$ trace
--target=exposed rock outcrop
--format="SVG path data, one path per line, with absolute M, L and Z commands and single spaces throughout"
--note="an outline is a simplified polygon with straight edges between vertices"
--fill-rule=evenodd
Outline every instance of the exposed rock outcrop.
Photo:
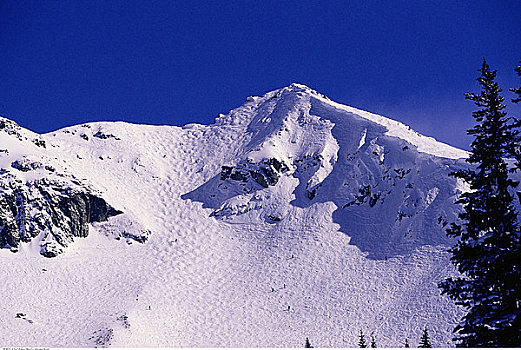
M 288 169 L 287 165 L 283 162 L 275 158 L 267 158 L 258 163 L 255 163 L 249 159 L 241 163 L 234 167 L 227 166 L 223 166 L 221 171 L 220 178 L 223 181 L 229 179 L 237 181 L 247 182 L 251 178 L 258 184 L 265 188 L 276 185 L 282 173 L 286 172 Z
M 60 182 L 43 178 L 35 181 L 24 183 L 7 173 L 2 177 L 8 181 L 0 181 L 0 246 L 16 251 L 22 242 L 28 242 L 37 238 L 40 242 L 41 248 L 40 253 L 47 257 L 53 257 L 60 253 L 77 237 L 87 237 L 89 230 L 88 223 L 107 221 L 109 217 L 123 213 L 109 206 L 104 199 L 92 193 L 88 189 L 78 186 L 73 186 L 66 182 Z

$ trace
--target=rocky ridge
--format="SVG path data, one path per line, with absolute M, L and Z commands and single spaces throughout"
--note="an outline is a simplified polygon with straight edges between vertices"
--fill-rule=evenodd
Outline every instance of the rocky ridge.
M 59 171 L 55 170 L 62 167 L 51 165 L 57 162 L 46 154 L 46 144 L 42 137 L 23 129 L 15 123 L 6 119 L 0 119 L 0 137 L 14 139 L 16 146 L 20 147 L 17 153 L 5 148 L 0 154 L 1 164 L 6 167 L 0 167 L 0 247 L 17 253 L 22 243 L 36 243 L 39 247 L 39 253 L 46 257 L 54 257 L 61 253 L 77 238 L 87 237 L 89 233 L 89 224 L 106 222 L 110 218 L 125 213 L 110 206 L 95 189 L 79 180 L 73 175 L 63 169 Z M 121 237 L 143 243 L 149 237 L 150 231 L 136 225 L 136 229 L 130 231 L 123 229 L 111 233 L 117 240 Z M 40 157 L 36 160 L 34 154 L 29 154 L 32 146 L 45 149 L 39 152 Z

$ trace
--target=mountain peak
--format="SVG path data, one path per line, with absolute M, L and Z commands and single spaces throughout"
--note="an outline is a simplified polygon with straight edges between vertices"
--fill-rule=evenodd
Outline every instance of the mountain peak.
M 248 131 L 258 134 L 261 130 L 264 133 L 268 131 L 272 132 L 293 120 L 310 118 L 314 120 L 318 117 L 324 123 L 341 124 L 343 128 L 347 128 L 346 124 L 357 123 L 357 120 L 363 119 L 371 124 L 384 127 L 383 135 L 401 139 L 415 146 L 419 152 L 426 153 L 439 157 L 455 159 L 468 157 L 468 152 L 437 141 L 435 138 L 422 135 L 415 131 L 411 127 L 395 120 L 373 113 L 349 106 L 333 101 L 325 95 L 301 83 L 293 83 L 288 86 L 269 92 L 259 97 L 249 97 L 244 105 L 233 110 L 228 115 L 220 115 L 216 120 L 216 124 L 224 124 L 248 127 Z
M 328 97 L 315 90 L 304 84 L 294 82 L 289 85 L 285 87 L 284 87 L 274 91 L 277 91 L 281 93 L 286 92 L 292 94 L 305 93 L 313 95 L 324 98 L 328 100 L 330 100 Z
M 290 86 L 285 87 L 285 89 L 298 92 L 312 92 L 317 93 L 316 91 L 304 84 L 294 82 L 289 85 Z
M 293 82 L 287 87 L 290 88 L 297 89 L 312 90 L 311 88 L 304 84 L 299 83 L 295 82 Z
M 301 84 L 294 84 L 251 99 L 218 120 L 215 125 L 152 126 L 107 122 L 78 125 L 42 135 L 34 135 L 9 120 L 0 119 L 0 243 L 4 285 L 17 288 L 4 288 L 0 308 L 7 317 L 0 317 L 6 339 L 14 344 L 45 343 L 54 346 L 231 346 L 295 346 L 311 328 L 317 344 L 332 347 L 348 347 L 350 342 L 337 334 L 352 334 L 355 339 L 360 325 L 380 332 L 379 344 L 390 347 L 428 322 L 434 328 L 438 344 L 448 345 L 451 335 L 446 326 L 458 315 L 458 309 L 442 298 L 434 282 L 453 273 L 447 254 L 446 226 L 456 218 L 459 207 L 454 204 L 459 185 L 447 173 L 461 169 L 463 161 L 447 157 L 461 152 L 418 134 L 396 121 L 340 104 Z M 36 254 L 59 256 L 49 261 L 36 258 Z M 26 343 L 29 327 L 33 343 Z M 427 315 L 419 321 L 409 315 Z

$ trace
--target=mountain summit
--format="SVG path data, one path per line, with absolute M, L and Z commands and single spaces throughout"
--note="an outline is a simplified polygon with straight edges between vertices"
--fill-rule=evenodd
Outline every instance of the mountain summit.
M 307 336 L 316 346 L 355 347 L 360 328 L 375 335 L 382 346 L 398 346 L 404 338 L 413 339 L 427 326 L 437 346 L 450 346 L 451 333 L 460 311 L 437 291 L 436 283 L 454 272 L 448 262 L 446 225 L 456 218 L 455 196 L 465 188 L 447 174 L 461 168 L 467 153 L 419 134 L 400 122 L 336 103 L 302 84 L 293 84 L 258 97 L 249 97 L 243 105 L 217 118 L 213 125 L 152 126 L 115 122 L 87 123 L 38 136 L 5 118 L 0 120 L 0 236 L 4 297 L 0 299 L 2 344 L 22 346 L 203 346 L 287 346 L 299 346 Z
M 294 217 L 296 208 L 305 208 L 320 203 L 334 203 L 333 222 L 340 224 L 340 230 L 351 237 L 351 243 L 370 253 L 370 257 L 381 259 L 403 253 L 421 245 L 446 243 L 445 226 L 455 219 L 454 194 L 456 182 L 448 178 L 448 173 L 462 165 L 458 159 L 467 156 L 465 152 L 420 135 L 404 124 L 373 114 L 338 104 L 304 85 L 294 84 L 271 93 L 259 98 L 250 98 L 245 105 L 218 119 L 216 124 L 222 126 L 241 125 L 244 133 L 249 134 L 248 142 L 239 147 L 240 153 L 211 180 L 182 198 L 201 201 L 205 206 L 214 209 L 211 215 L 231 222 L 258 221 L 268 218 Z

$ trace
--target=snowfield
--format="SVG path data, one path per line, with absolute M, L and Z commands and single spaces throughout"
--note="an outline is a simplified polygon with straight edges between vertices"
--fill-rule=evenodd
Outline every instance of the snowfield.
M 452 203 L 461 187 L 448 173 L 464 166 L 465 152 L 419 134 L 399 122 L 339 104 L 305 86 L 294 84 L 259 97 L 251 97 L 240 107 L 218 117 L 214 125 L 152 126 L 115 122 L 88 123 L 42 135 L 20 128 L 5 118 L 0 122 L 0 182 L 28 188 L 37 180 L 48 179 L 92 193 L 123 214 L 110 215 L 104 220 L 88 223 L 88 237 L 71 237 L 60 244 L 60 229 L 49 226 L 14 249 L 6 244 L 1 251 L 0 342 L 1 346 L 104 347 L 302 347 L 307 336 L 315 347 L 356 347 L 361 328 L 368 337 L 374 335 L 379 347 L 401 347 L 407 337 L 411 346 L 417 346 L 423 327 L 427 327 L 434 347 L 451 347 L 452 330 L 463 313 L 447 298 L 441 296 L 436 283 L 454 273 L 447 250 L 451 243 L 444 234 L 448 223 L 454 221 L 459 208 Z M 30 194 L 19 199 L 16 223 L 21 223 L 20 207 L 27 208 L 26 220 L 39 216 Z M 62 250 L 55 258 L 42 257 L 42 247 L 47 243 Z

